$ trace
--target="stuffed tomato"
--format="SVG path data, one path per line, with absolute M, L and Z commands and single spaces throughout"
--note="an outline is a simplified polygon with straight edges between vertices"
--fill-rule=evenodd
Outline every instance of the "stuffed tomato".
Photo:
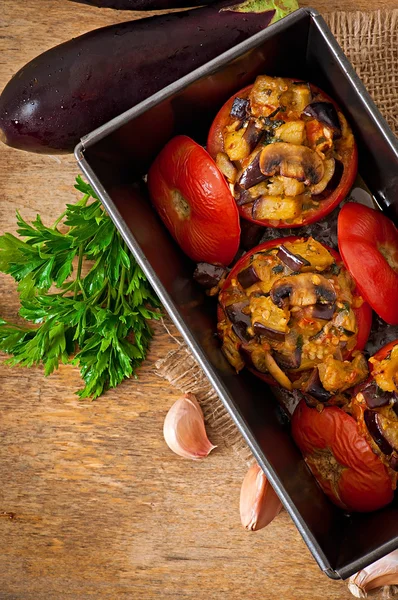
M 351 129 L 337 104 L 318 88 L 311 84 L 291 79 L 263 75 L 258 77 L 254 84 L 243 89 L 226 102 L 217 115 L 210 129 L 206 148 L 229 182 L 242 217 L 261 225 L 282 228 L 298 227 L 315 222 L 330 213 L 349 192 L 357 172 L 357 149 Z
M 383 463 L 394 471 L 398 471 L 398 339 L 385 346 L 369 359 L 370 375 L 367 381 L 356 389 L 349 408 L 357 420 L 360 431 L 365 436 L 373 450 L 381 459 Z
M 287 389 L 297 388 L 305 391 L 315 389 L 326 397 L 345 390 L 366 379 L 368 372 L 366 361 L 360 352 L 366 344 L 371 325 L 371 310 L 358 294 L 353 281 L 336 252 L 313 239 L 288 237 L 269 241 L 254 248 L 239 260 L 223 283 L 219 294 L 218 329 L 224 354 L 238 372 L 246 366 L 255 374 L 270 383 L 277 384 Z

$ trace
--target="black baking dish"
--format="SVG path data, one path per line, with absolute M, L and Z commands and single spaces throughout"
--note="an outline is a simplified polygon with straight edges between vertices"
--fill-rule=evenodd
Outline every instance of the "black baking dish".
M 398 143 L 319 14 L 311 9 L 301 9 L 176 82 L 85 137 L 74 151 L 81 168 L 88 178 L 201 366 L 205 372 L 282 501 L 322 570 L 331 578 L 344 578 L 398 547 L 398 509 L 394 504 L 376 513 L 348 516 L 331 504 L 318 487 L 280 418 L 271 391 L 260 381 L 249 373 L 236 375 L 221 353 L 215 335 L 215 305 L 192 282 L 193 265 L 172 240 L 147 201 L 143 176 L 156 154 L 173 135 L 184 132 L 203 144 L 210 123 L 219 107 L 234 92 L 253 81 L 261 73 L 299 78 L 313 82 L 337 100 L 350 120 L 359 146 L 359 170 L 380 207 L 396 220 L 398 215 Z

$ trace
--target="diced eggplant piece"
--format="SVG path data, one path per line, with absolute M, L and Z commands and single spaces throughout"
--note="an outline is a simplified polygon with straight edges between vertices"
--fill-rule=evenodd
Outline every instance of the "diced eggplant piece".
M 280 96 L 288 90 L 288 84 L 285 79 L 278 77 L 273 77 L 266 75 L 259 75 L 256 79 L 249 96 L 251 107 L 251 112 L 257 117 L 261 116 L 266 117 L 270 117 L 280 106 Z
M 262 236 L 264 232 L 264 228 L 256 224 L 241 218 L 240 226 L 241 224 L 241 233 L 240 244 L 243 249 L 249 250 L 258 245 Z
M 310 262 L 305 259 L 302 256 L 294 254 L 287 249 L 284 245 L 281 245 L 278 251 L 276 256 L 290 269 L 294 272 L 299 272 L 303 266 L 310 266 Z
M 303 200 L 300 196 L 292 198 L 293 197 L 265 196 L 261 196 L 253 203 L 252 215 L 254 219 L 259 220 L 280 221 L 293 220 L 301 215 Z
M 246 98 L 240 98 L 236 97 L 233 102 L 233 104 L 229 115 L 240 120 L 244 120 L 248 114 L 249 104 L 249 100 Z
M 332 396 L 332 394 L 324 388 L 322 384 L 319 376 L 319 372 L 317 367 L 315 367 L 312 372 L 310 377 L 302 389 L 303 392 L 310 395 L 315 398 L 321 402 L 327 402 Z
M 329 102 L 325 101 L 314 101 L 307 105 L 303 110 L 303 114 L 307 116 L 312 117 L 323 123 L 332 129 L 334 134 L 334 138 L 340 138 L 342 134 L 341 127 L 338 115 L 336 110 L 333 104 Z
M 294 350 L 288 354 L 287 352 L 281 353 L 283 352 L 274 352 L 273 356 L 278 365 L 283 369 L 286 370 L 298 369 L 301 365 L 302 351 L 302 347 L 297 345 Z
M 313 318 L 321 319 L 325 320 L 329 320 L 333 317 L 335 310 L 335 304 L 315 304 L 311 310 L 311 314 Z
M 193 275 L 194 280 L 206 289 L 210 289 L 218 285 L 221 280 L 225 275 L 227 271 L 224 267 L 207 263 L 202 262 L 198 263 Z
M 251 319 L 249 315 L 241 311 L 249 306 L 249 301 L 248 301 L 237 302 L 225 307 L 225 311 L 228 317 L 231 322 L 234 333 L 238 336 L 240 340 L 249 340 L 251 337 L 247 330 L 251 325 Z
M 279 338 L 284 340 L 284 334 L 288 333 L 288 323 L 290 319 L 290 312 L 284 307 L 281 309 L 274 304 L 269 296 L 262 296 L 260 297 L 251 298 L 250 303 L 250 307 L 252 323 L 258 324 L 255 331 L 260 334 L 271 336 L 273 332 L 283 334 L 283 338 Z M 261 323 L 264 327 L 264 329 L 261 328 Z
M 285 340 L 285 333 L 273 329 L 268 327 L 262 323 L 254 322 L 253 325 L 253 330 L 256 335 L 263 336 L 273 341 L 282 342 Z
M 254 121 L 249 121 L 248 125 L 245 130 L 243 136 L 249 148 L 249 151 L 252 152 L 255 148 L 263 135 L 263 131 L 256 126 Z
M 314 185 L 320 182 L 324 175 L 324 165 L 322 160 L 316 152 L 305 146 L 279 142 L 264 147 L 260 154 L 259 164 L 261 172 L 268 177 L 275 175 L 279 175 L 296 179 L 308 185 Z
M 317 304 L 319 300 L 323 300 L 330 304 L 336 301 L 336 293 L 332 284 L 329 280 L 320 275 L 311 273 L 303 273 L 298 275 L 279 279 L 273 286 L 270 292 L 270 296 L 272 300 L 277 306 L 282 307 L 287 303 L 293 306 L 307 306 Z
M 368 407 L 369 408 L 377 408 L 388 405 L 393 399 L 393 393 L 384 391 L 378 387 L 374 379 L 369 382 L 364 384 L 359 390 L 363 396 Z
M 260 156 L 259 152 L 246 168 L 241 175 L 238 181 L 239 186 L 245 190 L 246 190 L 261 182 L 266 180 L 267 178 L 260 170 L 259 162 Z
M 254 265 L 250 265 L 250 266 L 243 270 L 238 273 L 237 278 L 238 281 L 243 288 L 246 289 L 257 283 L 261 280 L 257 273 Z
M 381 415 L 375 411 L 367 409 L 364 413 L 364 420 L 367 428 L 369 432 L 373 439 L 380 449 L 385 455 L 389 455 L 393 452 L 393 448 L 384 436 L 383 429 L 380 419 Z
M 253 197 L 248 190 L 245 190 L 241 188 L 239 190 L 239 186 L 235 186 L 235 193 L 236 195 L 236 190 L 239 195 L 235 197 L 236 204 L 239 206 L 242 206 L 253 202 L 254 201 Z
M 308 260 L 311 266 L 316 268 L 317 271 L 324 271 L 334 263 L 334 258 L 326 248 L 320 243 L 312 238 L 304 241 L 300 240 L 284 243 L 285 247 L 293 253 L 299 255 Z

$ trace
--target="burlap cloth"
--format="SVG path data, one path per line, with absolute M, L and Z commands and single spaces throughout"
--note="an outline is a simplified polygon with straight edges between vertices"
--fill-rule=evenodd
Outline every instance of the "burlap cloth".
M 394 133 L 398 135 L 398 9 L 388 11 L 360 12 L 334 12 L 323 16 L 372 97 Z M 156 363 L 156 373 L 182 392 L 190 392 L 195 393 L 204 413 L 208 434 L 212 442 L 222 448 L 229 448 L 236 452 L 241 460 L 249 464 L 252 460 L 252 455 L 226 410 L 199 366 L 184 343 L 172 336 L 176 343 L 176 349 L 169 352 L 167 356 Z

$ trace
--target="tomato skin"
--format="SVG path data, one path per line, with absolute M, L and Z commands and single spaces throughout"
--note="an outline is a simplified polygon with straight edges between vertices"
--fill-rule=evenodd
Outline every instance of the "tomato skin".
M 220 293 L 228 288 L 233 278 L 236 278 L 237 274 L 246 267 L 251 255 L 262 250 L 266 250 L 287 242 L 292 242 L 302 238 L 295 236 L 290 236 L 286 237 L 269 240 L 253 248 L 244 255 L 234 266 L 229 273 L 222 286 Z M 363 350 L 367 342 L 370 333 L 372 322 L 372 311 L 369 305 L 365 302 L 358 308 L 352 308 L 357 320 L 358 326 L 357 344 L 350 354 L 356 350 Z M 251 372 L 264 381 L 272 385 L 279 385 L 273 377 L 248 367 Z M 342 264 L 341 258 L 338 252 L 331 248 L 323 244 L 332 255 L 336 262 Z M 219 302 L 217 312 L 217 316 L 218 322 L 224 318 L 224 312 Z M 353 296 L 358 295 L 357 290 L 353 290 Z
M 148 187 L 151 199 L 159 215 L 170 232 L 185 253 L 196 262 L 202 261 L 217 264 L 228 265 L 233 259 L 239 247 L 240 229 L 238 209 L 225 179 L 206 150 L 187 136 L 176 136 L 164 147 L 151 166 L 148 173 Z
M 336 406 L 324 407 L 320 413 L 316 408 L 309 408 L 303 399 L 297 407 L 293 415 L 291 424 L 293 438 L 322 489 L 332 502 L 344 510 L 359 512 L 370 512 L 381 508 L 393 501 L 393 485 L 387 469 L 374 453 L 365 438 L 360 434 L 355 419 Z
M 392 349 L 397 345 L 398 345 L 398 339 L 397 339 L 388 343 L 376 352 L 373 356 L 377 361 L 381 361 L 385 359 Z M 372 370 L 373 366 L 370 362 L 369 365 L 370 371 Z
M 338 241 L 340 253 L 345 264 L 356 282 L 362 296 L 382 319 L 392 325 L 398 324 L 398 231 L 394 224 L 381 212 L 360 204 L 352 203 L 347 203 L 341 210 L 338 217 Z M 390 266 L 384 255 L 388 254 L 394 266 Z
M 245 219 L 252 222 L 266 227 L 285 228 L 295 228 L 310 224 L 320 220 L 331 212 L 348 194 L 354 182 L 358 169 L 358 152 L 355 140 L 350 158 L 343 163 L 344 170 L 339 184 L 328 197 L 320 202 L 320 206 L 318 210 L 312 211 L 303 219 L 301 223 L 295 224 L 280 221 L 276 225 L 274 221 L 262 220 L 262 221 L 254 219 L 251 214 L 251 208 L 247 205 L 239 206 L 239 214 Z M 230 118 L 230 112 L 233 102 L 236 97 L 243 98 L 247 98 L 253 86 L 253 84 L 244 88 L 232 96 L 222 107 L 217 114 L 211 126 L 207 141 L 207 149 L 211 156 L 215 159 L 218 152 L 224 151 L 222 131 Z M 310 83 L 311 90 L 316 94 L 319 93 L 326 99 L 332 103 L 339 112 L 342 112 L 336 102 L 318 87 Z

